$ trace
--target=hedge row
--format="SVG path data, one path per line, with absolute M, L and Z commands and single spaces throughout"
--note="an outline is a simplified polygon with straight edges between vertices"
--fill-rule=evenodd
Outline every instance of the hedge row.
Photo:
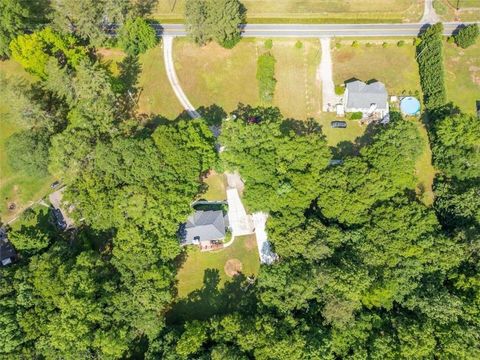
M 442 23 L 437 23 L 426 30 L 421 36 L 421 41 L 417 47 L 417 60 L 419 67 L 421 85 L 424 96 L 424 103 L 427 110 L 432 110 L 445 104 L 446 102 L 446 94 L 444 80 L 444 74 L 443 55 L 442 51 L 443 47 L 442 39 L 443 27 Z
M 275 65 L 276 61 L 274 57 L 271 53 L 268 52 L 259 56 L 257 63 L 257 72 L 256 77 L 258 81 L 259 91 L 260 98 L 262 102 L 270 103 L 273 99 L 276 83 L 277 81 L 274 76 L 275 74 Z

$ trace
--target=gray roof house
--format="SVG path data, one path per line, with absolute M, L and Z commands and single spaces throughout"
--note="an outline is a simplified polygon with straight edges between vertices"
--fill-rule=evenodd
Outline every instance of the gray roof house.
M 5 266 L 10 264 L 15 260 L 17 255 L 15 250 L 12 245 L 8 240 L 5 228 L 0 228 L 0 264 L 1 266 Z
M 224 216 L 223 211 L 220 210 L 216 211 L 197 211 L 189 217 L 186 223 L 181 227 L 180 231 L 181 245 L 189 245 L 193 244 L 203 246 L 209 245 L 213 242 L 220 241 L 225 238 L 227 222 L 226 216 Z
M 373 116 L 382 120 L 389 112 L 388 95 L 384 84 L 379 81 L 368 84 L 358 80 L 346 84 L 346 89 L 344 95 L 344 107 L 346 112 L 362 112 L 364 118 L 371 117 Z

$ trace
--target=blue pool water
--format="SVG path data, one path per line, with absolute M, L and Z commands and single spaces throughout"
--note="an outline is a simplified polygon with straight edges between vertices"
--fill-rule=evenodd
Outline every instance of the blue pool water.
M 414 97 L 407 97 L 403 99 L 402 99 L 400 104 L 400 108 L 402 113 L 408 115 L 417 115 L 420 111 L 420 102 Z

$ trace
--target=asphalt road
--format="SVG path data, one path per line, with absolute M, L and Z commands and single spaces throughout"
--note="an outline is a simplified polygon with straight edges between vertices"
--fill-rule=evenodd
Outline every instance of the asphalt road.
M 417 36 L 429 24 L 421 23 L 403 23 L 399 24 L 245 24 L 242 30 L 243 37 L 266 37 L 270 38 L 279 37 L 367 37 L 371 36 L 374 37 L 411 36 Z M 155 26 L 158 35 L 182 36 L 186 36 L 185 26 L 182 24 L 164 24 Z M 444 27 L 444 35 L 450 35 L 457 30 L 463 23 L 443 23 Z

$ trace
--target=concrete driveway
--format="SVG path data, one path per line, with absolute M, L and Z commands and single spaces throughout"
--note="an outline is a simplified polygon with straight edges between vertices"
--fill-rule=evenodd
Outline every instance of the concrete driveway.
M 254 225 L 257 244 L 261 264 L 272 264 L 278 257 L 271 249 L 270 243 L 269 243 L 266 231 L 266 223 L 268 216 L 268 214 L 261 212 L 257 212 L 252 215 Z
M 228 217 L 230 226 L 232 230 L 232 236 L 239 236 L 251 234 L 254 232 L 253 223 L 250 215 L 247 215 L 246 211 L 242 203 L 237 188 L 228 188 L 227 191 L 228 213 Z

